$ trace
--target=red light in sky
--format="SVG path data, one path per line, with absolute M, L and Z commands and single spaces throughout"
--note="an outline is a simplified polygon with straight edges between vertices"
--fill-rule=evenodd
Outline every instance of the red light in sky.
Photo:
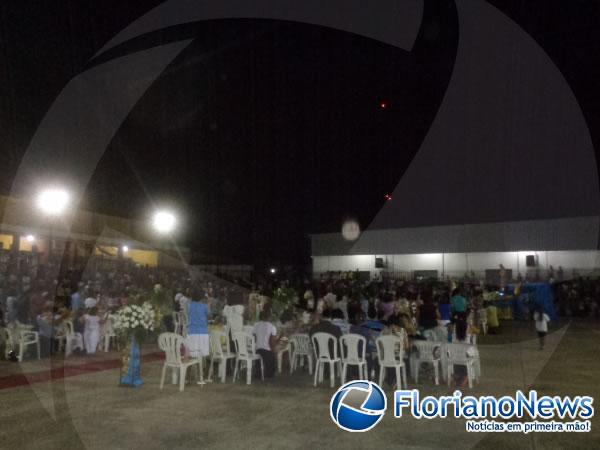
M 381 109 L 386 109 L 388 107 L 388 103 L 385 101 L 381 101 L 379 106 L 380 106 Z
M 388 201 L 392 200 L 392 196 L 389 194 L 385 194 L 384 197 L 385 200 Z

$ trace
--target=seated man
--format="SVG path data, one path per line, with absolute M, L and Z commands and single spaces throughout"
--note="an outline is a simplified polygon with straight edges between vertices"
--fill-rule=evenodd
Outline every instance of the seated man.
M 309 333 L 311 337 L 318 332 L 323 332 L 331 334 L 338 338 L 343 334 L 340 328 L 332 323 L 332 313 L 330 309 L 324 309 L 319 322 L 311 327 Z
M 332 313 L 330 309 L 325 309 L 322 314 L 319 322 L 311 327 L 309 333 L 312 341 L 313 335 L 318 332 L 322 332 L 332 334 L 336 339 L 336 341 L 341 337 L 342 333 L 341 329 L 339 327 L 332 323 Z M 329 351 L 330 355 L 333 355 L 334 348 L 334 344 L 330 341 Z
M 271 316 L 269 308 L 265 308 L 260 314 L 260 320 L 255 324 L 253 332 L 256 338 L 256 342 L 257 352 L 262 358 L 264 366 L 264 375 L 267 379 L 273 377 L 275 373 L 275 355 L 274 350 L 276 347 L 278 340 L 276 327 L 270 322 Z
M 337 308 L 331 311 L 331 323 L 339 328 L 342 334 L 346 334 L 349 333 L 350 327 L 349 323 L 344 318 L 343 311 Z

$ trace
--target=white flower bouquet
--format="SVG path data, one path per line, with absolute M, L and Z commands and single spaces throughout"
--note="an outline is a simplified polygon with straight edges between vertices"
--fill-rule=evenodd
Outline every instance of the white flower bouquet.
M 135 335 L 138 340 L 148 333 L 152 332 L 158 327 L 160 319 L 160 315 L 153 305 L 149 302 L 145 302 L 141 305 L 135 304 L 124 306 L 117 311 L 114 317 L 114 329 L 118 334 L 128 336 Z

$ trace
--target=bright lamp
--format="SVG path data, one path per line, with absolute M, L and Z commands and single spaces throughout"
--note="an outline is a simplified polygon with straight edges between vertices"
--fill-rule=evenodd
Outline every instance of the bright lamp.
M 45 214 L 49 216 L 59 216 L 65 212 L 70 201 L 70 196 L 67 191 L 61 188 L 49 188 L 41 191 L 40 192 L 37 197 L 36 202 L 37 207 Z
M 165 211 L 158 211 L 153 215 L 152 225 L 156 232 L 163 234 L 171 233 L 175 229 L 176 223 L 176 217 L 171 212 Z

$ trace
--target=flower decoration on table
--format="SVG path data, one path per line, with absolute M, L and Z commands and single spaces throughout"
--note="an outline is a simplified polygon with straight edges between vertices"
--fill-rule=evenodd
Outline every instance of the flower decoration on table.
M 119 309 L 114 316 L 114 328 L 117 333 L 126 337 L 134 336 L 141 343 L 146 335 L 154 331 L 158 326 L 160 319 L 160 314 L 150 302 L 145 302 L 140 305 L 133 304 L 125 306 Z

